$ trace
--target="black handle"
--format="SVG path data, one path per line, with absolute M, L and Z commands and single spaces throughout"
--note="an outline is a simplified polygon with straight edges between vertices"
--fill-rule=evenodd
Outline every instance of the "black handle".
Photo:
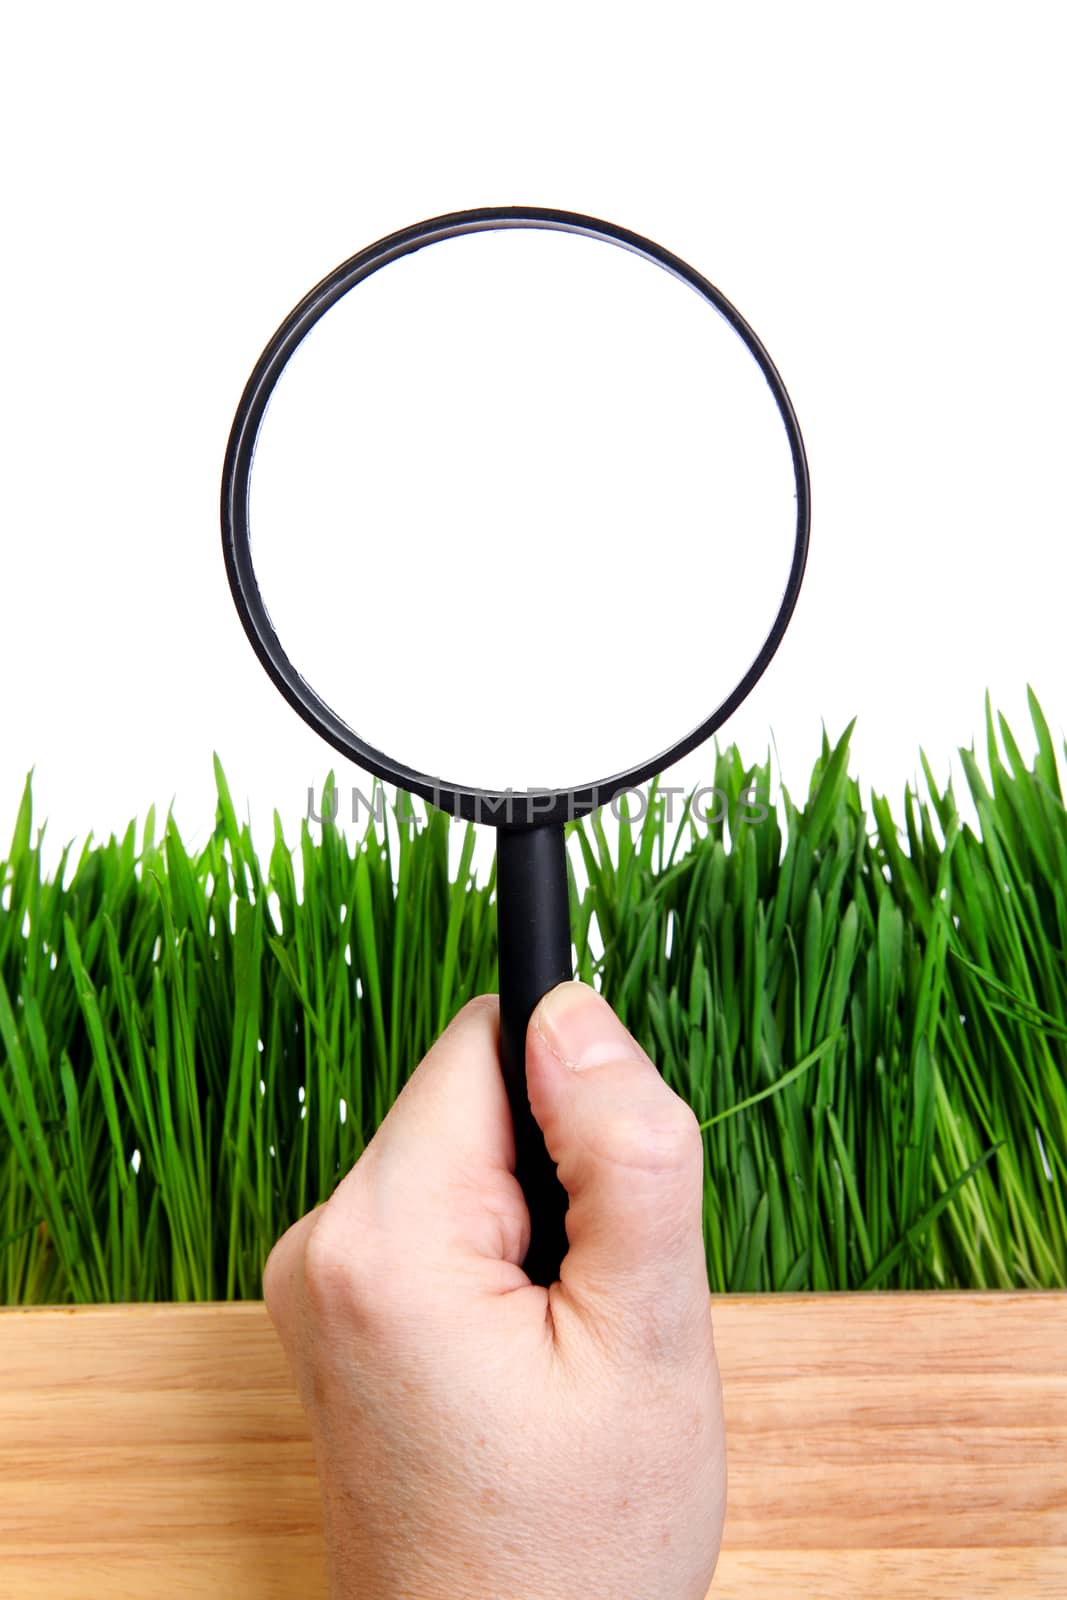
M 573 976 L 566 856 L 562 824 L 551 824 L 529 828 L 497 829 L 497 897 L 502 1068 L 513 1119 L 516 1149 L 516 1175 L 525 1195 L 531 1219 L 531 1241 L 523 1266 L 532 1282 L 547 1287 L 557 1280 L 567 1243 L 564 1221 L 568 1200 L 529 1105 L 525 1065 L 525 1045 L 528 1022 L 544 993 Z

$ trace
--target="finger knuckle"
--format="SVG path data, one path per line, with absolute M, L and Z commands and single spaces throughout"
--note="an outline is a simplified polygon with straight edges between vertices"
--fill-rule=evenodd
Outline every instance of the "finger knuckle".
M 691 1108 L 673 1093 L 672 1098 L 643 1113 L 637 1110 L 616 1112 L 610 1128 L 610 1142 L 614 1159 L 620 1164 L 647 1171 L 686 1169 L 697 1161 L 703 1162 L 703 1140 L 697 1119 Z
M 332 1218 L 324 1213 L 310 1233 L 305 1250 L 304 1277 L 309 1304 L 317 1317 L 324 1320 L 338 1313 L 365 1323 L 384 1310 L 389 1300 L 390 1272 L 371 1236 L 348 1221 L 343 1235 Z

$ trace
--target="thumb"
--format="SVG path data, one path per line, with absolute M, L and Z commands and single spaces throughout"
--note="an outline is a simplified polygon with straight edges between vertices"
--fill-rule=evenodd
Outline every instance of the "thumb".
M 566 1220 L 569 1249 L 559 1273 L 563 1296 L 612 1344 L 636 1345 L 643 1354 L 692 1351 L 694 1337 L 706 1338 L 710 1323 L 710 1295 L 702 1230 L 703 1140 L 694 1111 L 665 1083 L 656 1067 L 596 991 L 580 982 L 560 984 L 543 999 L 532 1018 L 527 1038 L 527 1075 L 531 1106 L 570 1202 Z

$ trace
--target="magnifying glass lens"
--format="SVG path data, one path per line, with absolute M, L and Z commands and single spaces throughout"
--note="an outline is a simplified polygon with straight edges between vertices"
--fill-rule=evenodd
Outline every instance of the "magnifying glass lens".
M 320 698 L 370 745 L 431 778 L 484 790 L 573 789 L 633 769 L 681 740 L 730 695 L 757 657 L 781 607 L 794 557 L 798 513 L 794 462 L 782 414 L 762 369 L 730 321 L 688 284 L 636 253 L 582 234 L 527 227 L 474 232 L 438 241 L 383 266 L 345 292 L 293 350 L 273 389 L 257 438 L 247 500 L 251 548 L 259 590 L 287 657 Z

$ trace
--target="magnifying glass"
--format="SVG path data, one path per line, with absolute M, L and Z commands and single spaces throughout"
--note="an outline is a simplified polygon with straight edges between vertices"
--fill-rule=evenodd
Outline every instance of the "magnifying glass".
M 416 223 L 373 243 L 330 272 L 284 319 L 259 358 L 239 403 L 225 455 L 221 507 L 224 556 L 233 599 L 252 647 L 281 694 L 312 729 L 362 769 L 457 817 L 496 828 L 501 1063 L 514 1124 L 517 1174 L 532 1220 L 524 1269 L 534 1283 L 552 1284 L 566 1250 L 567 1197 L 528 1104 L 525 1071 L 526 1026 L 543 994 L 573 974 L 564 827 L 678 762 L 720 727 L 766 670 L 793 613 L 806 563 L 810 515 L 807 460 L 793 407 L 768 353 L 740 313 L 699 273 L 653 241 L 606 221 L 543 207 L 496 207 L 459 212 Z

